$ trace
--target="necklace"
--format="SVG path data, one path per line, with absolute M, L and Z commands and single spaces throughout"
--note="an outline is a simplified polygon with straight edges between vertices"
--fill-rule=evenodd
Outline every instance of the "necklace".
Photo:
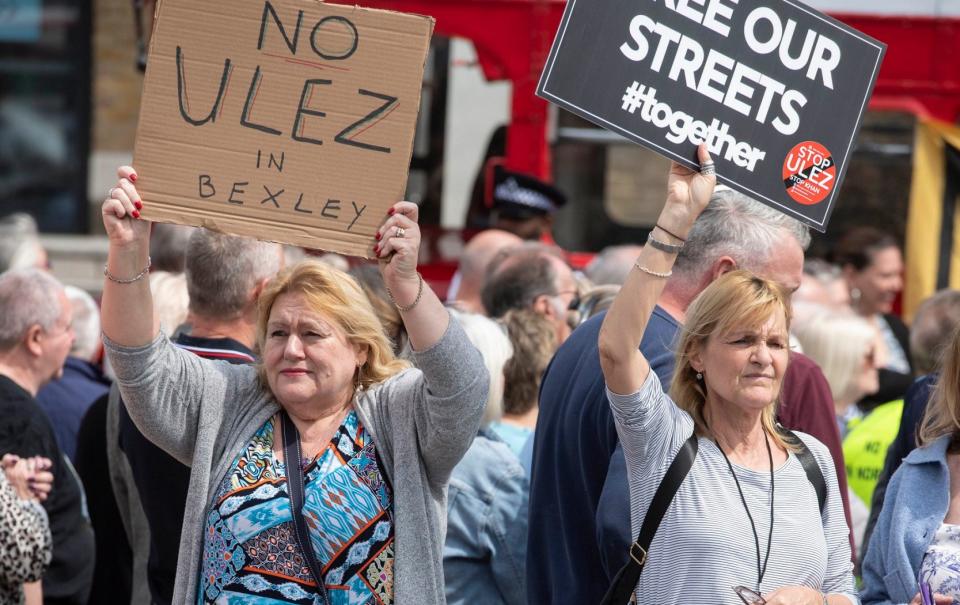
M 716 439 L 715 443 L 723 456 L 734 479 L 744 508 L 748 517 L 755 540 L 758 573 L 757 592 L 761 592 L 760 587 L 767 568 L 771 549 L 774 518 L 774 501 L 775 491 L 774 472 L 772 454 L 768 435 L 764 433 L 770 468 L 770 523 L 766 553 L 761 567 L 759 538 L 754 521 L 744 496 L 740 483 L 729 459 Z

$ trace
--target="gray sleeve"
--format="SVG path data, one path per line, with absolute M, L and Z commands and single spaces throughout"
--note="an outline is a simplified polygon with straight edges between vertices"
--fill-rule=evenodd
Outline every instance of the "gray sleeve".
M 224 362 L 203 359 L 175 346 L 161 333 L 150 344 L 140 347 L 123 347 L 104 337 L 104 344 L 116 374 L 118 385 L 129 415 L 141 432 L 151 441 L 179 461 L 190 467 L 200 424 L 201 407 L 218 406 L 222 409 L 226 401 L 237 398 L 237 384 L 255 380 L 255 370 L 246 366 L 232 366 Z
M 660 468 L 667 460 L 671 460 L 681 445 L 693 431 L 693 420 L 687 413 L 679 409 L 673 401 L 663 390 L 657 375 L 651 370 L 639 390 L 627 395 L 616 394 L 607 387 L 606 394 L 613 414 L 617 432 L 628 465 L 628 476 L 640 476 Z M 639 471 L 642 466 L 647 472 Z
M 423 374 L 423 381 L 419 384 L 418 403 L 413 411 L 421 456 L 431 482 L 438 485 L 447 483 L 453 468 L 466 452 L 478 430 L 486 402 L 489 386 L 488 372 L 479 352 L 472 344 L 455 318 L 451 316 L 448 327 L 440 341 L 430 348 L 413 354 L 413 361 Z
M 0 544 L 0 583 L 6 586 L 13 586 L 41 579 L 44 569 L 51 559 L 52 541 L 46 512 L 39 503 L 20 499 L 1 471 L 0 473 L 0 534 L 6 538 Z

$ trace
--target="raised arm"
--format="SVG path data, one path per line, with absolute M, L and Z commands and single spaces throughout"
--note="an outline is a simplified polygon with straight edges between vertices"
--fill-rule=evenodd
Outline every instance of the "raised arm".
M 447 328 L 449 316 L 441 301 L 418 273 L 417 266 L 421 235 L 418 223 L 418 205 L 404 201 L 393 205 L 389 211 L 388 217 L 377 233 L 379 243 L 375 248 L 384 282 L 391 298 L 399 311 L 414 351 L 423 351 L 430 348 L 440 341 Z
M 694 222 L 708 203 L 716 182 L 714 173 L 702 174 L 674 162 L 669 175 L 667 199 L 650 238 L 664 244 L 667 252 L 647 243 L 604 319 L 599 338 L 600 361 L 607 386 L 614 393 L 627 394 L 639 391 L 650 370 L 649 364 L 640 352 L 639 347 L 650 316 L 671 272 L 676 256 Z M 703 168 L 713 167 L 706 145 L 700 145 L 698 153 Z
M 152 296 L 147 275 L 149 268 L 149 246 L 150 222 L 140 219 L 141 199 L 134 185 L 137 177 L 134 169 L 128 166 L 118 168 L 118 182 L 102 205 L 102 218 L 109 241 L 109 251 L 101 305 L 102 327 L 103 333 L 114 342 L 122 346 L 135 347 L 149 344 L 159 332 L 159 320 L 155 318 Z

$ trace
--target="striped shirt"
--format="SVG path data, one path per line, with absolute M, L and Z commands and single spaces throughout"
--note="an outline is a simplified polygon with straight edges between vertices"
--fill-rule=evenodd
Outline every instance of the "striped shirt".
M 654 539 L 636 591 L 638 603 L 664 605 L 743 605 L 731 587 L 742 585 L 766 595 L 783 586 L 806 586 L 828 593 L 842 593 L 855 605 L 860 604 L 854 586 L 847 528 L 832 459 L 826 447 L 809 435 L 797 433 L 813 454 L 823 471 L 828 493 L 825 509 L 821 517 L 816 493 L 796 455 L 790 453 L 786 462 L 775 470 L 774 525 L 768 567 L 759 588 L 755 537 L 735 482 L 720 450 L 714 442 L 701 436 L 697 458 L 665 514 Z M 624 396 L 607 391 L 626 460 L 629 479 L 632 533 L 636 536 L 658 485 L 683 442 L 693 433 L 694 421 L 665 394 L 655 373 L 650 372 L 639 392 Z M 770 470 L 757 471 L 733 465 L 755 524 L 762 558 L 766 554 L 770 523 Z

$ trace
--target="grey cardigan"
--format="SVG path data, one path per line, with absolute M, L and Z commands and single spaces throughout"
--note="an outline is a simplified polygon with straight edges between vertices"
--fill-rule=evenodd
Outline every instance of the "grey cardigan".
M 479 352 L 473 347 L 454 318 L 440 341 L 428 350 L 412 353 L 416 369 L 408 369 L 361 393 L 355 404 L 360 420 L 371 433 L 384 466 L 394 488 L 395 566 L 394 594 L 397 605 L 445 604 L 441 553 L 445 538 L 446 487 L 452 470 L 468 448 L 479 426 L 488 391 L 488 375 Z M 220 481 L 240 451 L 264 423 L 280 409 L 275 399 L 257 377 L 257 368 L 204 359 L 175 347 L 161 334 L 146 347 L 126 348 L 103 338 L 130 416 L 143 434 L 175 458 L 192 468 L 181 538 L 173 602 L 187 605 L 196 601 L 203 526 Z

